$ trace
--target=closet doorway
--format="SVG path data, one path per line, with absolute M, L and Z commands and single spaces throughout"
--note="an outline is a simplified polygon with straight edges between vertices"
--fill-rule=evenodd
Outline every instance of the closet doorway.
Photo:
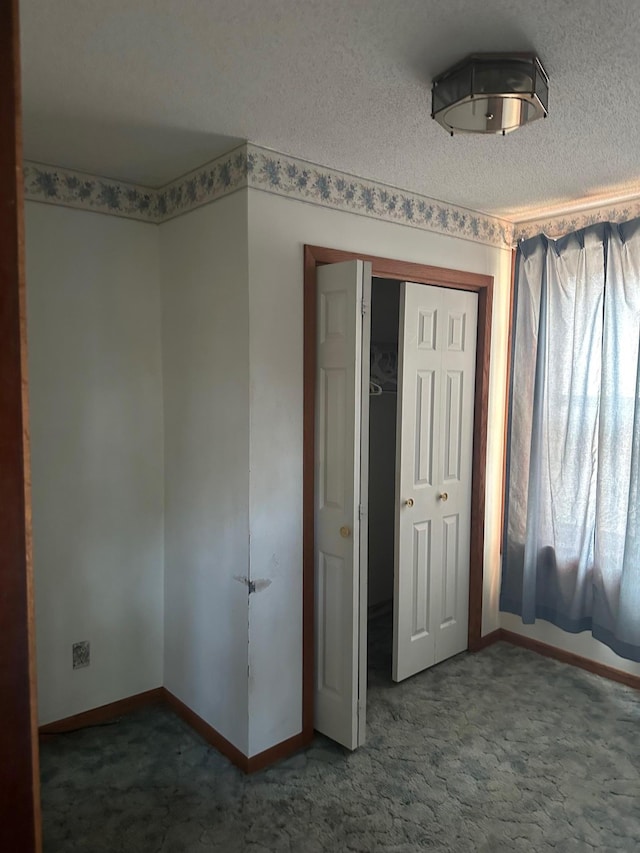
M 472 447 L 477 315 L 477 294 L 409 282 L 372 278 L 370 304 L 368 510 L 364 519 L 368 527 L 368 564 L 359 563 L 368 583 L 368 626 L 378 669 L 385 660 L 385 651 L 392 651 L 390 675 L 399 682 L 468 648 L 468 609 Z
M 340 263 L 346 254 L 306 247 L 305 400 L 305 522 L 304 697 L 305 731 L 314 727 L 351 749 L 365 742 L 368 614 L 371 618 L 371 649 L 385 661 L 396 682 L 466 649 L 479 648 L 481 631 L 484 471 L 492 277 L 369 258 Z M 310 508 L 309 465 L 310 389 L 313 393 L 313 503 Z M 309 603 L 315 634 L 315 654 L 309 659 Z M 314 275 L 316 264 L 326 259 L 332 264 Z

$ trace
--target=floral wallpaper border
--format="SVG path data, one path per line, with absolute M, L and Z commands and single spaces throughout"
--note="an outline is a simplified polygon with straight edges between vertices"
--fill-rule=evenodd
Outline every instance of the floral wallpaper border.
M 510 222 L 457 206 L 443 203 L 418 194 L 357 177 L 249 144 L 247 150 L 248 185 L 252 188 L 263 190 L 291 198 L 391 222 L 501 247 L 509 247 L 512 241 L 512 231 Z
M 159 224 L 223 197 L 247 186 L 297 200 L 501 247 L 510 246 L 512 241 L 511 225 L 507 221 L 452 205 L 448 205 L 420 195 L 330 169 L 247 143 L 158 189 L 86 174 L 68 169 L 25 161 L 24 170 L 25 196 L 28 200 L 61 205 Z
M 157 197 L 157 223 L 163 222 L 217 200 L 247 186 L 247 145 L 242 145 L 212 161 L 178 178 L 156 191 Z
M 611 203 L 596 207 L 521 222 L 513 224 L 513 235 L 514 243 L 524 240 L 542 233 L 553 239 L 557 239 L 565 235 L 597 223 L 605 222 L 622 223 L 640 217 L 640 198 L 616 203 Z
M 181 177 L 158 189 L 90 175 L 67 169 L 27 161 L 24 165 L 24 186 L 26 200 L 56 204 L 144 221 L 157 224 L 216 200 L 246 185 L 246 146 L 242 146 Z
M 640 198 L 515 223 L 453 205 L 443 203 L 418 194 L 354 176 L 246 143 L 160 188 L 153 188 L 91 175 L 73 170 L 26 161 L 24 165 L 25 199 L 124 217 L 155 224 L 164 222 L 247 187 L 318 205 L 503 248 L 540 233 L 556 238 L 600 221 L 623 222 L 640 216 Z
M 25 199 L 122 216 L 148 222 L 157 222 L 156 203 L 157 190 L 137 185 L 95 176 L 63 168 L 25 161 L 23 171 Z

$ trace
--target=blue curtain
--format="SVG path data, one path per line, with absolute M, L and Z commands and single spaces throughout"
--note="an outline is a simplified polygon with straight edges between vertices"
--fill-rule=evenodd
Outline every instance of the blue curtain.
M 542 618 L 571 633 L 587 630 L 621 656 L 640 662 L 640 219 L 622 225 L 596 224 L 557 241 L 541 236 L 523 242 L 517 251 L 502 583 L 499 609 L 521 615 L 526 624 Z

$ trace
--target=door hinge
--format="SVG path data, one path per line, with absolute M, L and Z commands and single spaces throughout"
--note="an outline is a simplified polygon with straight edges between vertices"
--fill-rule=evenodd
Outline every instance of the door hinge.
M 368 305 L 366 302 L 364 298 L 361 301 L 361 313 L 363 317 L 367 314 L 368 309 Z
M 362 504 L 359 504 L 358 511 L 358 519 L 361 520 L 366 514 L 366 506 Z

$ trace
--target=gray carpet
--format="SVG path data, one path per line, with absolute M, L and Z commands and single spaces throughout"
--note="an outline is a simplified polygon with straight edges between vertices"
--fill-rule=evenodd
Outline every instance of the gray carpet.
M 372 636 L 367 745 L 351 754 L 319 735 L 308 750 L 256 775 L 246 778 L 164 707 L 144 709 L 111 724 L 57 737 L 43 744 L 41 758 L 45 853 L 198 853 L 224 851 L 315 853 L 321 851 L 421 851 L 536 851 L 640 851 L 640 693 L 501 642 L 477 655 L 461 655 L 397 686 L 390 681 L 385 620 Z

